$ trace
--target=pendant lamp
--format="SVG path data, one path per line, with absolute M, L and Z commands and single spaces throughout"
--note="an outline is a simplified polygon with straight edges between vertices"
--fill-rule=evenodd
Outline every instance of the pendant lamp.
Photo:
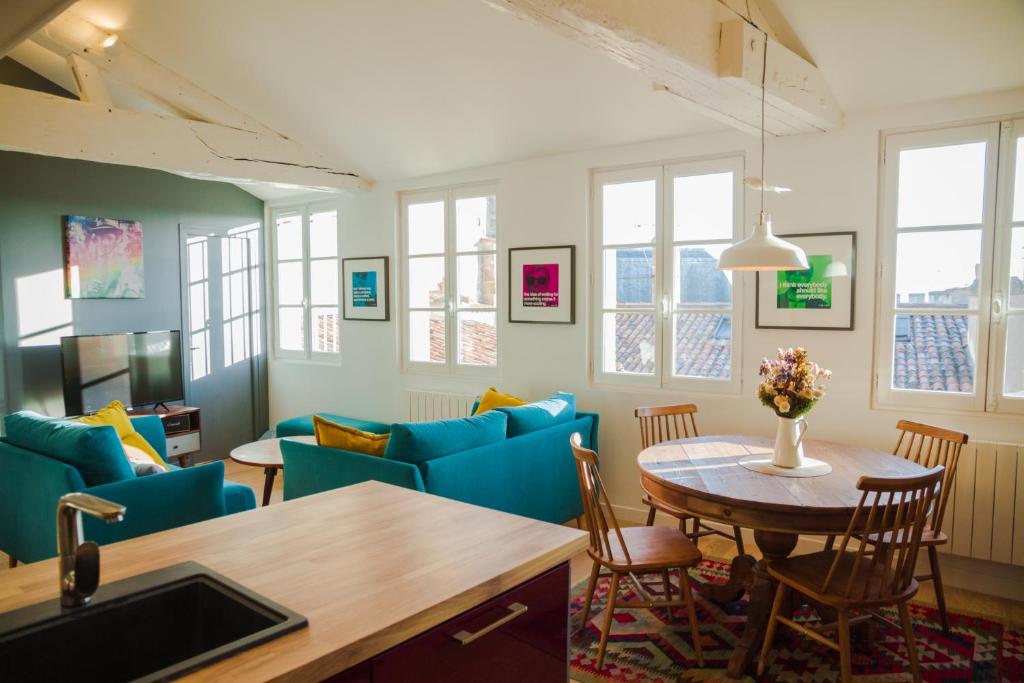
M 722 252 L 718 260 L 718 270 L 747 271 L 776 271 L 805 270 L 809 267 L 805 252 L 797 246 L 773 235 L 770 216 L 764 209 L 765 194 L 767 190 L 765 175 L 765 76 L 766 72 L 768 39 L 765 35 L 763 59 L 761 105 L 761 169 L 760 190 L 761 204 L 758 222 L 751 236 L 732 245 Z

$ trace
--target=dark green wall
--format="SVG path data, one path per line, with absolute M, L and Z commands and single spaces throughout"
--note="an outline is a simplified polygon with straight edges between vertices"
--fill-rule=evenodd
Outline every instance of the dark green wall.
M 0 281 L 6 385 L 6 411 L 27 408 L 54 415 L 63 415 L 59 336 L 71 334 L 90 334 L 183 328 L 181 304 L 179 225 L 221 228 L 263 222 L 263 202 L 230 184 L 189 179 L 159 171 L 0 151 Z M 143 227 L 146 298 L 136 300 L 65 300 L 63 288 L 62 216 L 69 214 L 139 220 Z M 258 397 L 257 423 L 266 423 L 266 395 Z

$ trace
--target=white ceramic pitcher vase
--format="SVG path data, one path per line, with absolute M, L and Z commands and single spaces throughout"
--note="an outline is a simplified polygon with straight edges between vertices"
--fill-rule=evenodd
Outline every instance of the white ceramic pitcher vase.
M 807 422 L 803 417 L 793 418 L 778 417 L 778 426 L 775 443 L 772 464 L 779 467 L 788 468 L 797 468 L 803 464 L 804 456 L 802 446 L 802 442 L 808 426 Z

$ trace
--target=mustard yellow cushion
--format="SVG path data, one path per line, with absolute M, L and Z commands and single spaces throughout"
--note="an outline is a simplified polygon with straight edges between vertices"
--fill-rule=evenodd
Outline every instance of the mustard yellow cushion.
M 524 405 L 525 401 L 509 394 L 502 393 L 498 391 L 493 387 L 489 387 L 480 399 L 474 415 L 479 415 L 495 408 L 502 407 L 514 407 Z
M 340 449 L 373 456 L 383 456 L 390 434 L 375 434 L 332 422 L 314 414 L 313 418 L 314 428 L 317 444 L 324 447 Z
M 99 411 L 91 415 L 80 417 L 77 421 L 91 426 L 106 425 L 113 426 L 123 446 L 128 446 L 140 450 L 156 464 L 167 470 L 166 464 L 152 446 L 134 428 L 125 408 L 121 402 L 115 400 Z

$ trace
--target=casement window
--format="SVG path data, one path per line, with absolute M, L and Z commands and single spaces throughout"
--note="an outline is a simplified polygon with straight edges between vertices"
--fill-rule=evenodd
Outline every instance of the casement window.
M 488 185 L 401 194 L 403 341 L 404 366 L 409 370 L 460 374 L 493 374 L 498 366 L 498 323 L 497 194 L 495 186 Z
M 593 376 L 596 382 L 671 387 L 730 393 L 739 392 L 740 343 L 741 295 L 732 273 L 717 270 L 717 258 L 733 241 L 742 237 L 742 158 L 726 158 L 631 169 L 595 172 L 593 182 L 595 251 L 593 261 L 599 281 L 594 288 Z
M 876 399 L 880 404 L 960 410 L 1024 413 L 1024 120 L 885 136 L 884 145 L 877 335 Z
M 277 357 L 337 361 L 340 357 L 339 303 L 340 299 L 339 254 L 339 213 L 335 206 L 314 204 L 273 209 L 271 241 L 274 260 L 272 276 L 275 312 L 275 347 Z

